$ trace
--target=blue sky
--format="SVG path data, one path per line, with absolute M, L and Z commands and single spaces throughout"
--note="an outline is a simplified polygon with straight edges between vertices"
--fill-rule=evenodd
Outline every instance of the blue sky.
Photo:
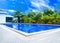
M 54 10 L 55 9 L 59 6 L 60 6 L 60 0 L 0 0 L 0 9 L 3 9 L 9 12 L 14 12 L 16 10 L 21 10 L 22 12 L 26 12 L 30 10 L 31 8 L 33 11 L 37 11 L 43 9 L 45 7 L 46 7 L 50 8 Z

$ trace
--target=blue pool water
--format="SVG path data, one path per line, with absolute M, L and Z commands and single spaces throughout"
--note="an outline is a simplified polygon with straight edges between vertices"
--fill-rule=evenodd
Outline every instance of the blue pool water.
M 54 25 L 49 25 L 37 24 L 3 24 L 11 28 L 13 28 L 17 30 L 22 31 L 27 33 L 31 33 L 36 32 L 48 30 L 59 28 L 60 28 L 60 26 Z

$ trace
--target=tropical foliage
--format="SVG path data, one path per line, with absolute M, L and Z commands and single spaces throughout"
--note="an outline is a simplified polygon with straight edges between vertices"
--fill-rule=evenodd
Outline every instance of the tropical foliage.
M 60 14 L 56 12 L 51 10 L 52 9 L 45 9 L 45 10 L 41 12 L 41 11 L 36 13 L 36 12 L 31 11 L 27 14 L 22 13 L 19 11 L 17 11 L 13 14 L 14 18 L 18 18 L 14 20 L 16 23 L 34 23 L 47 24 L 60 24 Z

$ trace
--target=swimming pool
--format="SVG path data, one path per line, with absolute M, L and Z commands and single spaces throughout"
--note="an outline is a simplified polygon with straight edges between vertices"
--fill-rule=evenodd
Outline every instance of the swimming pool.
M 20 31 L 27 33 L 31 33 L 43 31 L 50 30 L 58 28 L 60 28 L 60 25 L 54 25 L 42 24 L 4 24 L 4 25 L 17 30 Z

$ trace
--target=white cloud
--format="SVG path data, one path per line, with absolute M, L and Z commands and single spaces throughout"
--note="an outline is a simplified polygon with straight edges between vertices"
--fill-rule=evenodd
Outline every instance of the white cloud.
M 49 0 L 31 0 L 31 5 L 35 7 L 36 8 L 40 9 L 41 6 L 42 8 L 42 6 L 50 8 L 49 4 L 48 6 Z
M 8 10 L 8 12 L 12 12 L 11 13 L 15 12 L 15 10 Z

